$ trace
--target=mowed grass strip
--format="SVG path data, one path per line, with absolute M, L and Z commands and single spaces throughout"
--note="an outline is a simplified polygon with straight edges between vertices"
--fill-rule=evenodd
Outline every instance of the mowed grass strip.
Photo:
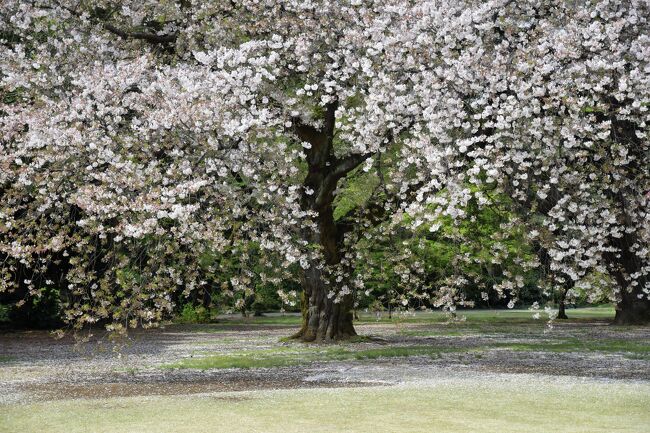
M 395 433 L 523 433 L 544 433 L 549 431 L 567 433 L 650 433 L 650 384 L 604 381 L 565 377 L 557 379 L 530 375 L 468 375 L 463 377 L 448 377 L 434 378 L 427 383 L 388 387 L 280 390 L 165 397 L 137 397 L 83 400 L 68 400 L 30 404 L 0 405 L 0 432 L 43 433 L 150 433 L 241 432 L 289 433 L 335 433 L 347 431 L 358 433 L 375 433 L 379 431 Z

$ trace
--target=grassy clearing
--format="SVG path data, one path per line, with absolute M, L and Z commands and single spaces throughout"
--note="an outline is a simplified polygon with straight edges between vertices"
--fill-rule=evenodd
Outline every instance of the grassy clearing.
M 650 433 L 650 385 L 642 384 L 603 382 L 581 379 L 552 379 L 533 376 L 495 375 L 438 379 L 419 386 L 412 385 L 369 388 L 311 389 L 243 392 L 194 396 L 117 398 L 98 400 L 69 400 L 33 404 L 0 406 L 0 432 L 43 433 L 114 433 L 148 432 L 194 433 L 199 431 L 289 433 L 305 432 L 328 433 L 347 431 L 375 433 L 379 430 L 394 433 L 434 432 L 439 433 L 473 432 L 478 433 L 538 433 L 552 431 L 567 433 Z
M 390 320 L 385 312 L 379 319 L 372 313 L 360 312 L 357 324 L 398 324 L 402 323 L 413 324 L 442 324 L 462 326 L 479 326 L 491 324 L 501 324 L 505 322 L 513 326 L 525 324 L 533 324 L 542 325 L 546 322 L 542 314 L 542 319 L 534 319 L 532 312 L 526 309 L 482 309 L 478 310 L 459 310 L 456 318 L 464 318 L 464 320 L 450 321 L 450 315 L 441 311 L 424 311 L 400 313 L 396 312 Z M 240 326 L 299 326 L 301 322 L 300 316 L 295 314 L 288 314 L 283 316 L 279 315 L 257 317 L 225 316 L 220 317 L 220 322 L 202 325 L 191 325 L 175 324 L 187 332 L 218 333 L 230 331 Z M 610 306 L 600 306 L 567 310 L 570 320 L 562 322 L 567 323 L 585 321 L 614 319 L 614 309 Z
M 543 342 L 525 343 L 509 343 L 499 344 L 499 346 L 510 350 L 529 351 L 562 352 L 591 352 L 620 353 L 631 356 L 636 359 L 650 359 L 650 342 L 640 341 L 627 341 L 607 339 L 593 340 L 589 340 L 574 338 L 557 341 L 542 343 Z
M 466 352 L 478 353 L 496 349 L 502 350 L 548 352 L 588 352 L 619 353 L 626 357 L 636 359 L 650 359 L 650 343 L 637 341 L 603 340 L 586 340 L 574 338 L 555 341 L 521 343 L 507 342 L 469 347 L 447 347 L 430 345 L 392 346 L 369 349 L 353 350 L 343 345 L 331 346 L 303 345 L 226 353 L 203 352 L 199 351 L 194 352 L 195 357 L 187 358 L 175 363 L 161 366 L 170 369 L 198 369 L 202 370 L 236 368 L 266 368 L 281 367 L 319 362 L 354 360 L 371 360 L 381 358 L 424 356 L 434 359 L 439 358 L 443 353 Z
M 317 362 L 352 360 L 370 360 L 380 358 L 407 357 L 412 356 L 426 356 L 432 358 L 438 358 L 442 352 L 456 351 L 460 349 L 431 346 L 397 346 L 357 350 L 352 350 L 344 346 L 295 345 L 297 346 L 214 354 L 215 353 L 196 352 L 199 357 L 186 358 L 176 363 L 164 365 L 163 368 L 180 369 L 195 369 L 254 368 L 263 368 L 280 367 Z
M 438 336 L 447 337 L 488 334 L 515 334 L 520 336 L 526 333 L 538 334 L 546 329 L 547 319 L 543 316 L 539 319 L 534 319 L 532 312 L 525 310 L 464 310 L 457 315 L 460 320 L 450 320 L 449 316 L 440 312 L 422 313 L 418 316 L 403 319 L 406 324 L 424 325 L 421 328 L 415 327 L 400 329 L 398 333 L 405 336 L 429 336 L 434 337 Z M 581 324 L 614 319 L 614 308 L 609 306 L 569 309 L 570 320 L 555 321 L 555 325 L 572 324 Z M 629 327 L 613 327 L 609 329 L 627 331 Z M 434 328 L 428 328 L 424 326 L 433 324 Z
M 461 325 L 474 323 L 483 324 L 500 324 L 506 322 L 513 325 L 524 324 L 544 324 L 546 319 L 542 311 L 541 319 L 534 319 L 532 311 L 525 309 L 469 309 L 457 311 L 457 319 L 465 319 L 450 322 L 450 316 L 446 313 L 439 311 L 418 312 L 414 314 L 396 314 L 391 320 L 384 314 L 379 320 L 373 315 L 362 314 L 360 321 L 370 323 L 389 323 L 394 322 L 417 323 L 427 323 L 436 324 L 449 323 Z M 615 310 L 611 305 L 573 309 L 567 310 L 568 320 L 560 323 L 569 323 L 590 320 L 599 320 L 614 319 Z
M 255 317 L 254 316 L 245 318 L 240 316 L 235 316 L 223 318 L 220 319 L 224 325 L 271 325 L 294 326 L 300 325 L 301 321 L 301 317 L 299 315 L 290 314 L 283 316 L 279 315 Z
M 193 357 L 184 359 L 172 364 L 165 364 L 162 368 L 195 369 L 257 368 L 281 367 L 319 362 L 417 356 L 426 356 L 437 359 L 443 353 L 472 351 L 475 355 L 480 352 L 494 349 L 520 351 L 571 352 L 589 352 L 620 353 L 629 358 L 644 359 L 650 357 L 650 345 L 644 342 L 624 340 L 590 340 L 575 338 L 564 338 L 551 341 L 544 335 L 545 321 L 533 319 L 530 310 L 467 310 L 465 321 L 449 322 L 448 316 L 440 312 L 431 312 L 419 313 L 412 317 L 400 318 L 394 320 L 411 320 L 422 327 L 400 329 L 399 334 L 406 336 L 435 336 L 458 337 L 472 335 L 498 334 L 520 338 L 527 336 L 534 340 L 530 342 L 504 342 L 487 344 L 478 344 L 472 347 L 444 347 L 439 344 L 383 347 L 372 349 L 355 349 L 353 344 L 368 341 L 368 337 L 359 337 L 344 344 L 326 346 L 293 344 L 276 348 L 219 353 L 200 351 L 193 352 Z M 613 315 L 613 309 L 609 307 L 591 307 L 572 311 L 575 318 L 568 322 L 579 323 L 584 320 L 600 319 Z M 280 316 L 266 318 L 275 320 L 280 318 L 286 324 L 286 319 L 295 317 Z M 283 343 L 294 341 L 284 338 Z M 427 325 L 431 325 L 433 329 L 428 329 Z

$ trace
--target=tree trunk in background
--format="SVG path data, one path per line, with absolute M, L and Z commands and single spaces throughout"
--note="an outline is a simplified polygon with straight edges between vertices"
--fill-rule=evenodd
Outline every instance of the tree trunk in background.
M 643 294 L 643 298 L 639 299 L 638 295 L 642 294 L 641 290 L 636 290 L 629 292 L 623 288 L 620 299 L 616 306 L 616 313 L 614 321 L 614 324 L 619 325 L 639 325 L 650 324 L 650 300 L 647 299 L 647 295 Z
M 558 304 L 558 314 L 557 319 L 565 320 L 569 318 L 566 313 L 566 297 L 568 292 L 573 286 L 573 281 L 569 280 L 565 285 L 560 292 L 560 298 Z
M 565 320 L 569 318 L 568 317 L 566 313 L 565 298 L 563 295 L 559 302 L 559 306 L 557 319 Z
M 614 245 L 621 251 L 617 254 L 609 253 L 605 256 L 609 264 L 611 272 L 620 288 L 620 294 L 617 300 L 615 320 L 614 318 L 614 324 L 621 325 L 639 325 L 650 324 L 650 301 L 647 294 L 643 293 L 642 288 L 648 281 L 647 277 L 637 279 L 637 285 L 632 288 L 626 276 L 632 275 L 641 271 L 644 264 L 641 261 L 634 253 L 630 251 L 629 247 L 638 241 L 637 237 L 632 233 L 626 233 L 619 238 L 615 239 Z

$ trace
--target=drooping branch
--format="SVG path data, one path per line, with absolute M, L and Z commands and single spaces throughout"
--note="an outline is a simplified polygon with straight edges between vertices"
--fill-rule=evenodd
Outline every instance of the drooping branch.
M 109 23 L 104 23 L 104 28 L 110 32 L 124 39 L 134 39 L 143 40 L 155 44 L 169 44 L 175 42 L 178 36 L 177 32 L 166 34 L 160 34 L 144 32 L 134 32 L 125 30 L 117 27 Z
M 91 16 L 94 20 L 98 20 L 106 30 L 124 39 L 131 39 L 142 40 L 154 44 L 160 44 L 162 45 L 174 43 L 178 37 L 178 32 L 164 34 L 136 31 L 129 31 L 107 22 L 107 21 L 111 14 L 109 11 L 102 8 L 96 8 L 91 11 Z M 57 1 L 56 4 L 76 17 L 81 17 L 82 13 L 78 10 L 65 5 Z

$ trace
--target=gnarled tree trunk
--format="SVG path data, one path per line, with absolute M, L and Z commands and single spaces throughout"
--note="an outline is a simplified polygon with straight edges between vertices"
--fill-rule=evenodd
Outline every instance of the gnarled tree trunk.
M 616 307 L 616 313 L 614 321 L 614 324 L 621 325 L 639 325 L 650 324 L 650 300 L 648 300 L 647 295 L 638 290 L 629 291 L 622 289 L 621 295 Z M 638 297 L 642 294 L 642 298 Z
M 303 291 L 302 305 L 303 319 L 302 328 L 296 336 L 305 341 L 323 341 L 344 339 L 356 335 L 353 325 L 353 304 L 352 293 L 338 298 L 330 294 L 338 289 L 323 271 L 321 263 L 311 262 L 309 268 L 303 271 L 302 279 Z M 333 218 L 333 212 L 331 204 L 320 209 L 318 231 L 305 233 L 306 240 L 312 244 L 317 244 L 321 246 L 325 264 L 331 266 L 339 264 L 341 259 L 339 232 Z
M 321 341 L 342 339 L 356 335 L 353 325 L 353 301 L 351 293 L 343 296 L 332 296 L 331 292 L 337 294 L 339 287 L 335 287 L 336 282 L 330 281 L 325 269 L 341 263 L 344 228 L 338 225 L 333 216 L 334 202 L 334 193 L 339 180 L 370 156 L 354 154 L 344 158 L 336 158 L 333 149 L 335 114 L 338 104 L 335 100 L 327 106 L 323 129 L 318 129 L 304 123 L 299 119 L 294 119 L 294 129 L 298 137 L 311 145 L 305 150 L 308 169 L 304 182 L 304 191 L 301 201 L 302 209 L 316 214 L 317 230 L 305 229 L 303 236 L 310 246 L 318 246 L 324 262 L 312 261 L 302 275 L 303 295 L 302 307 L 303 321 L 301 330 L 294 336 L 305 341 Z
M 560 319 L 564 320 L 568 319 L 568 317 L 566 313 L 565 296 L 562 296 L 558 304 L 558 314 L 557 319 Z
M 327 297 L 330 290 L 319 270 L 315 268 L 311 268 L 305 271 L 303 283 L 304 290 L 303 301 L 303 325 L 297 336 L 304 341 L 327 341 L 345 339 L 357 334 L 353 325 L 352 300 L 351 295 L 346 295 L 338 302 L 334 302 L 335 297 Z
M 642 289 L 647 281 L 647 277 L 638 278 L 635 286 L 631 287 L 630 282 L 630 276 L 640 272 L 643 265 L 641 261 L 634 253 L 630 251 L 629 246 L 637 242 L 637 238 L 631 233 L 625 233 L 621 238 L 617 239 L 615 245 L 621 250 L 618 254 L 609 253 L 605 256 L 612 270 L 612 274 L 616 280 L 620 289 L 620 293 L 617 300 L 615 320 L 614 318 L 614 324 L 621 325 L 639 325 L 650 324 L 650 301 L 647 294 L 643 293 Z

